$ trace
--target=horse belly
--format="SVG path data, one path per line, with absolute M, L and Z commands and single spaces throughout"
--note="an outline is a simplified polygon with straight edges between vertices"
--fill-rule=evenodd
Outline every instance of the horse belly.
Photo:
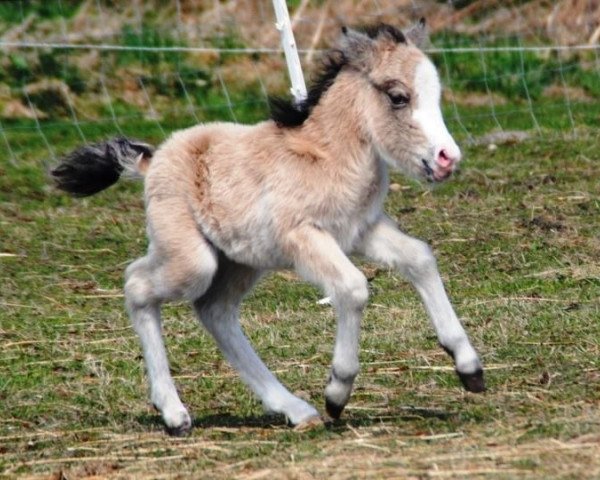
M 288 266 L 289 262 L 285 259 L 277 240 L 272 218 L 266 210 L 258 208 L 247 208 L 232 215 L 213 215 L 206 212 L 196 212 L 196 219 L 200 229 L 209 241 L 229 258 L 239 263 L 261 269 L 269 269 Z

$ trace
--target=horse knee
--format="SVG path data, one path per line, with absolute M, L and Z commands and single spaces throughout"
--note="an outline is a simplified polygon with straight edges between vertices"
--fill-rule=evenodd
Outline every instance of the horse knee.
M 411 262 L 406 267 L 406 272 L 409 277 L 413 279 L 416 279 L 433 272 L 437 271 L 437 261 L 429 245 L 421 240 L 415 240 L 413 245 L 411 245 Z
M 335 296 L 335 298 L 340 305 L 344 305 L 353 310 L 362 310 L 367 303 L 369 295 L 367 278 L 363 274 L 358 271 L 353 275 L 345 278 L 342 285 Z

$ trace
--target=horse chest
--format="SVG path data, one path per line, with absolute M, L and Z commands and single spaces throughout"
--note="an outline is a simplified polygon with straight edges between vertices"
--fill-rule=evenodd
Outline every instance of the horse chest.
M 371 178 L 360 187 L 355 190 L 353 195 L 340 199 L 336 199 L 337 208 L 333 208 L 322 226 L 332 234 L 342 249 L 347 253 L 352 251 L 368 229 L 375 223 L 381 214 L 383 203 L 388 187 L 388 177 L 385 167 L 378 169 Z

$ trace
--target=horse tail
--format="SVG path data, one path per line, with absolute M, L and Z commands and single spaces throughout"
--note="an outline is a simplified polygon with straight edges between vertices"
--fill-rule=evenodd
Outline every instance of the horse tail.
M 80 147 L 62 158 L 60 164 L 50 172 L 56 187 L 74 196 L 81 197 L 89 196 L 97 193 L 116 183 L 123 174 L 135 178 L 142 178 L 148 167 L 155 150 L 151 145 L 122 137 L 117 137 L 110 140 Z

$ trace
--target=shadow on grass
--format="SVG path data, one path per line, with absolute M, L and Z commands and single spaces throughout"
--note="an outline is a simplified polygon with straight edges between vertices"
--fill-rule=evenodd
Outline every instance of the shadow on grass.
M 194 428 L 224 428 L 222 427 L 239 428 L 245 427 L 254 428 L 266 428 L 275 426 L 279 427 L 289 425 L 283 415 L 269 414 L 260 415 L 242 416 L 227 414 L 214 414 L 194 419 L 193 424 Z
M 457 417 L 457 413 L 418 407 L 408 406 L 395 409 L 384 415 L 371 415 L 367 412 L 353 412 L 351 416 L 347 415 L 336 421 L 328 420 L 324 421 L 324 429 L 334 433 L 341 433 L 350 429 L 388 424 L 400 421 L 411 423 L 429 419 L 437 419 L 443 421 L 453 420 Z M 193 419 L 193 429 L 230 428 L 245 428 L 264 429 L 289 427 L 290 431 L 293 428 L 282 414 L 269 414 L 245 416 L 234 415 L 225 413 L 209 415 Z M 143 414 L 136 417 L 139 424 L 153 430 L 167 430 L 159 414 Z
M 212 415 L 208 415 L 198 418 L 193 418 L 193 429 L 222 428 L 255 428 L 282 427 L 287 425 L 286 418 L 282 415 L 271 415 L 267 414 L 255 416 L 240 416 L 228 414 L 216 414 Z M 160 414 L 141 414 L 135 418 L 140 425 L 150 429 L 166 429 Z
M 338 420 L 327 424 L 328 428 L 335 432 L 341 432 L 351 428 L 370 427 L 379 425 L 394 424 L 400 421 L 411 424 L 425 420 L 430 420 L 435 419 L 443 421 L 455 420 L 458 415 L 454 412 L 410 406 L 406 406 L 392 409 L 386 414 L 381 414 L 371 415 L 367 412 L 353 412 L 351 416 L 347 415 Z

